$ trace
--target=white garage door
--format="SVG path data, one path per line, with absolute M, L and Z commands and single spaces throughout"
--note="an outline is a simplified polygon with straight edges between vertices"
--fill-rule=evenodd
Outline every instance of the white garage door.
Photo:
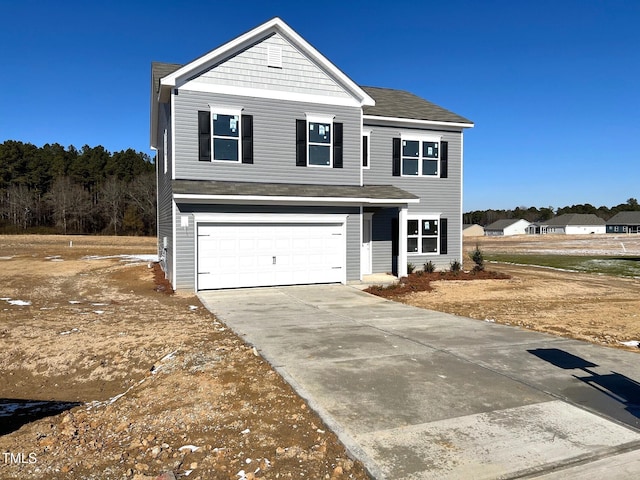
M 244 287 L 341 282 L 345 277 L 345 253 L 346 245 L 342 223 L 217 223 L 213 224 L 199 224 L 198 229 L 197 277 L 199 290 Z

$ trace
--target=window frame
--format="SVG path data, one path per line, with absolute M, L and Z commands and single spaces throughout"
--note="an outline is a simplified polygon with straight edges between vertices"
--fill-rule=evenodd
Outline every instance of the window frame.
M 371 169 L 371 136 L 372 130 L 363 130 L 362 133 L 363 144 L 362 147 L 361 164 L 362 162 L 361 169 Z M 367 146 L 366 153 L 366 160 L 365 157 L 365 149 L 364 151 L 365 141 Z M 366 165 L 364 165 L 365 159 L 366 161 Z
M 306 118 L 306 166 L 316 168 L 333 168 L 334 164 L 334 132 L 335 134 L 334 122 L 335 116 L 331 115 L 305 114 Z M 331 126 L 329 132 L 330 139 L 329 143 L 311 142 L 310 127 L 311 124 L 323 124 Z M 329 164 L 325 165 L 311 163 L 311 146 L 318 146 L 327 147 L 329 150 Z
M 441 215 L 435 214 L 427 214 L 429 215 L 411 216 L 407 218 L 407 256 L 435 256 L 440 255 L 441 237 L 442 232 L 441 225 Z M 423 221 L 437 221 L 437 233 L 434 235 L 423 234 Z M 433 238 L 436 242 L 436 251 L 423 252 L 423 239 L 427 238 Z M 417 244 L 417 251 L 409 251 L 409 239 L 415 239 Z M 410 226 L 410 222 L 417 222 L 417 233 L 411 233 Z
M 210 105 L 210 124 L 211 132 L 210 136 L 211 162 L 217 163 L 230 164 L 242 163 L 242 112 L 243 108 L 239 107 L 230 107 Z M 214 125 L 216 115 L 222 115 L 237 116 L 237 136 L 233 137 L 215 134 L 215 129 Z M 215 157 L 215 138 L 224 139 L 234 139 L 237 143 L 237 160 L 217 159 Z
M 441 149 L 442 137 L 430 135 L 430 136 L 410 134 L 405 134 L 400 136 L 400 176 L 410 178 L 428 177 L 435 178 L 440 178 L 441 174 L 442 147 Z M 418 142 L 418 156 L 404 156 L 404 149 L 406 142 Z M 418 163 L 417 174 L 405 174 L 405 159 L 415 159 Z M 433 143 L 437 144 L 437 156 L 426 156 L 424 150 L 424 143 Z M 425 174 L 423 166 L 425 161 L 435 161 L 436 167 L 436 174 Z

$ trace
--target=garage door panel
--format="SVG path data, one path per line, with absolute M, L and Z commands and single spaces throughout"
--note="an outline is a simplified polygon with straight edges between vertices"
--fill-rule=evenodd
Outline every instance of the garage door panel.
M 198 289 L 206 289 L 277 285 L 340 282 L 344 280 L 345 245 L 342 223 L 283 223 L 272 224 L 237 224 L 227 223 L 198 225 Z

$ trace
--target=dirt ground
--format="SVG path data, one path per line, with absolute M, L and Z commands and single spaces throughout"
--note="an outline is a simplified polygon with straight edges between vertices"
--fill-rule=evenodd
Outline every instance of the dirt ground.
M 146 259 L 122 255 L 155 254 L 155 238 L 117 237 L 0 236 L 0 437 L 0 479 L 154 479 L 166 471 L 165 478 L 212 479 L 305 478 L 368 478 L 361 464 L 350 459 L 336 437 L 263 359 L 205 310 L 194 295 L 161 293 L 154 282 L 154 266 Z
M 0 236 L 0 463 L 0 479 L 153 479 L 165 471 L 179 479 L 368 478 L 361 464 L 350 459 L 336 437 L 263 359 L 205 310 L 193 294 L 163 294 L 154 280 L 155 267 L 138 254 L 155 254 L 155 239 L 117 237 Z M 422 307 L 567 336 L 640 352 L 638 348 L 622 346 L 620 342 L 640 340 L 640 280 L 490 263 L 486 268 L 510 275 L 509 279 L 434 281 L 432 291 L 405 294 L 398 300 Z M 640 238 L 545 236 L 495 239 L 481 238 L 465 242 L 466 252 L 478 245 L 485 252 L 571 253 L 640 255 Z
M 509 280 L 452 281 L 432 282 L 433 291 L 413 293 L 402 296 L 399 300 L 412 305 L 446 312 L 486 321 L 502 323 L 639 352 L 640 348 L 624 346 L 621 342 L 640 342 L 640 279 L 561 271 L 545 268 L 497 264 L 487 264 L 486 269 L 511 275 Z M 526 253 L 566 255 L 632 255 L 640 257 L 640 236 L 592 235 L 575 236 L 546 235 L 542 236 L 488 237 L 465 239 L 465 251 L 470 252 L 477 244 L 484 253 Z M 474 263 L 465 261 L 465 268 L 471 268 Z

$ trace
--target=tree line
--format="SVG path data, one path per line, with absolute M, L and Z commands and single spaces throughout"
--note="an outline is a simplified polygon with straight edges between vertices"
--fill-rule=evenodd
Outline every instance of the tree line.
M 517 207 L 513 209 L 501 210 L 492 210 L 494 209 L 472 211 L 463 214 L 463 224 L 477 224 L 486 226 L 498 220 L 507 219 L 524 219 L 530 222 L 544 222 L 556 216 L 566 214 L 594 214 L 604 220 L 608 220 L 619 212 L 626 211 L 640 211 L 640 206 L 636 198 L 629 198 L 626 203 L 619 204 L 610 208 L 605 206 L 596 207 L 590 204 L 581 204 L 563 207 L 555 209 L 551 206 L 542 208 L 532 207 Z
M 111 234 L 118 235 L 156 235 L 156 184 L 154 163 L 148 155 L 131 149 L 111 153 L 102 146 L 92 147 L 85 145 L 79 150 L 72 146 L 66 148 L 56 143 L 38 147 L 33 144 L 10 140 L 0 144 L 0 232 L 11 233 Z

